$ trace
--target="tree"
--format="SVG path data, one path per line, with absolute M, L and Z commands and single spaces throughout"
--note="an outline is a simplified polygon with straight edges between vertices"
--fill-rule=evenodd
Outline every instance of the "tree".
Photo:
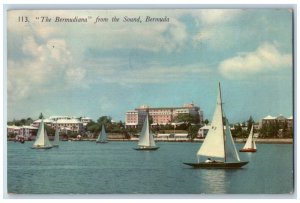
M 43 119 L 44 117 L 42 113 L 40 113 L 39 119 Z
M 200 125 L 190 125 L 188 128 L 188 135 L 191 140 L 194 140 L 192 139 L 196 138 L 198 131 L 200 127 Z
M 113 119 L 109 116 L 104 116 L 100 117 L 97 121 L 97 123 L 101 125 L 101 126 L 104 125 L 105 126 L 111 124 L 111 120 Z
M 94 133 L 95 133 L 100 131 L 100 125 L 97 123 L 93 121 L 92 121 L 88 123 L 86 127 L 87 131 Z
M 206 125 L 208 125 L 209 121 L 210 120 L 206 119 L 202 122 Z
M 194 123 L 196 124 L 200 122 L 200 120 L 199 115 L 194 115 L 186 113 L 182 113 L 184 114 L 180 114 L 173 120 L 176 122 Z
M 254 121 L 251 115 L 247 121 L 247 132 L 250 132 L 251 128 L 254 123 Z

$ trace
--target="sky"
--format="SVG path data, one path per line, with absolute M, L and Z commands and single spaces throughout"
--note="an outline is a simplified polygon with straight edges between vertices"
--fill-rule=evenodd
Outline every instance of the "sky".
M 289 118 L 293 113 L 293 62 L 292 9 L 268 9 L 172 9 L 110 10 L 8 10 L 7 23 L 7 76 L 6 80 L 7 92 L 7 120 L 26 118 L 37 118 L 42 112 L 46 118 L 54 115 L 87 116 L 95 120 L 102 116 L 110 116 L 117 121 L 125 119 L 125 113 L 144 104 L 154 107 L 182 106 L 187 103 L 193 103 L 202 109 L 205 119 L 211 120 L 215 107 L 218 83 L 221 83 L 224 111 L 230 122 L 243 122 L 251 116 L 257 121 L 268 115 L 277 116 L 281 114 Z M 64 18 L 89 18 L 87 23 L 74 23 L 53 22 L 57 16 Z M 145 16 L 169 18 L 169 22 L 145 22 Z M 125 16 L 132 18 L 140 16 L 142 22 L 122 22 Z M 94 23 L 97 16 L 109 18 L 109 22 Z M 19 16 L 27 16 L 30 22 L 18 22 Z M 52 22 L 41 22 L 42 17 L 50 17 Z M 110 22 L 113 16 L 120 18 L 119 22 Z

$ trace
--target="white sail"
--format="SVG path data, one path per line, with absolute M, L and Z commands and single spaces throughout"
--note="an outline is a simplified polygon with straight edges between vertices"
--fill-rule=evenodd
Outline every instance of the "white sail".
M 139 146 L 150 147 L 154 147 L 156 146 L 155 143 L 152 133 L 150 131 L 149 126 L 149 122 L 148 115 L 147 115 L 143 125 L 142 130 L 140 135 L 138 144 Z
M 233 140 L 229 124 L 227 118 L 226 119 L 226 123 L 225 140 L 225 144 L 226 162 L 233 162 L 240 161 L 240 159 L 237 151 L 235 145 L 234 140 Z
M 56 126 L 55 136 L 54 137 L 53 146 L 58 146 L 59 144 L 59 130 Z
M 252 125 L 250 133 L 246 142 L 243 148 L 244 149 L 256 149 L 256 147 L 255 143 L 253 139 L 253 125 Z
M 48 138 L 47 133 L 45 129 L 43 120 L 41 120 L 41 123 L 40 123 L 38 131 L 36 140 L 33 145 L 33 147 L 52 147 L 52 146 Z
M 104 125 L 102 125 L 102 129 L 101 132 L 100 132 L 98 137 L 96 141 L 99 142 L 107 142 L 107 133 L 106 133 Z
M 220 88 L 219 86 L 219 92 L 218 92 L 216 108 L 214 114 L 212 121 L 211 126 L 203 143 L 197 153 L 197 156 L 205 156 L 221 158 L 225 158 L 224 139 L 223 130 L 224 132 L 223 125 L 222 105 Z

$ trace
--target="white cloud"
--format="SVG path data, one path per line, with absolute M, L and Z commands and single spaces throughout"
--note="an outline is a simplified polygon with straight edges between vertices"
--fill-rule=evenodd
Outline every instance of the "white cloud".
M 200 77 L 211 73 L 211 68 L 207 67 L 202 64 L 194 64 L 178 66 L 164 66 L 157 64 L 150 65 L 144 64 L 144 68 L 124 68 L 124 65 L 127 65 L 126 61 L 119 61 L 110 60 L 112 61 L 103 60 L 107 63 L 99 63 L 102 64 L 100 67 L 94 67 L 95 74 L 100 76 L 95 82 L 113 83 L 117 83 L 123 85 L 128 86 L 136 84 L 160 84 L 174 82 L 178 81 L 182 81 L 192 77 Z M 113 66 L 116 62 L 117 66 Z
M 285 53 L 281 53 L 275 45 L 269 43 L 265 43 L 260 46 L 253 52 L 246 53 L 239 56 L 236 56 L 232 58 L 227 59 L 223 61 L 219 64 L 219 70 L 223 76 L 232 79 L 249 77 L 249 75 L 253 75 L 257 73 L 275 71 L 285 68 L 290 68 L 292 65 L 292 55 Z
M 87 84 L 84 81 L 84 79 L 86 75 L 86 70 L 81 67 L 77 67 L 75 68 L 71 67 L 67 69 L 65 75 L 65 79 L 67 84 L 71 85 L 71 87 L 78 85 Z
M 236 18 L 241 14 L 242 10 L 238 9 L 207 9 L 203 10 L 197 12 L 199 13 L 194 13 L 194 16 L 197 16 L 199 21 L 206 25 L 211 25 L 222 24 L 230 21 L 235 19 Z
M 8 76 L 7 80 L 8 84 L 8 101 L 11 102 L 15 101 L 35 95 L 44 94 L 50 91 L 55 91 L 55 88 L 60 89 L 73 87 L 72 86 L 81 82 L 85 76 L 85 70 L 79 67 L 73 68 L 72 54 L 68 49 L 66 42 L 62 39 L 54 38 L 56 39 L 49 39 L 45 42 L 38 43 L 34 36 L 31 35 L 22 41 L 22 52 L 26 56 L 18 60 L 8 59 L 8 68 L 7 70 Z M 66 80 L 62 80 L 63 77 Z

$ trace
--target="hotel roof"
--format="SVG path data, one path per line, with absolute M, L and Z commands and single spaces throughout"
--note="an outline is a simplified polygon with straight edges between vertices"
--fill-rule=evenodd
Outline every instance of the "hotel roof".
M 272 120 L 276 118 L 269 115 L 266 117 L 262 119 L 267 120 Z

